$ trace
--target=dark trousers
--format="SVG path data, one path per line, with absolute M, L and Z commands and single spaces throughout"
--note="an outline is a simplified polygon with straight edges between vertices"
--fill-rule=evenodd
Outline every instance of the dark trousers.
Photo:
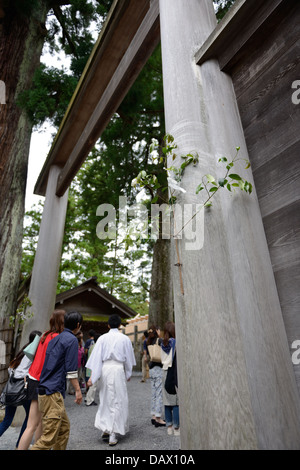
M 14 418 L 17 408 L 18 407 L 10 406 L 6 406 L 5 409 L 5 415 L 4 419 L 0 424 L 0 436 L 2 436 L 6 430 L 10 427 Z M 22 435 L 25 429 L 26 429 L 29 412 L 31 401 L 26 401 L 23 405 L 26 414 L 19 436 L 16 445 L 17 448 Z

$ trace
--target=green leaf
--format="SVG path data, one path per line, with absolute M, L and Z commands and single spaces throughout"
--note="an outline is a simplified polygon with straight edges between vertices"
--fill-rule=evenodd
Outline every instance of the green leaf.
M 184 170 L 191 162 L 192 164 L 193 158 L 190 158 L 188 159 L 184 162 L 181 164 L 181 169 Z
M 204 189 L 204 188 L 203 184 L 202 184 L 198 185 L 198 187 L 196 189 L 196 193 L 197 195 L 200 191 Z
M 166 134 L 165 139 L 168 143 L 172 143 L 174 141 L 174 137 L 170 134 Z
M 218 181 L 219 186 L 224 187 L 228 181 L 227 179 L 222 178 L 221 177 Z
M 239 175 L 235 174 L 230 174 L 229 177 L 234 180 L 241 181 L 242 181 L 242 179 Z
M 219 159 L 218 162 L 227 162 L 228 161 L 226 157 L 223 157 Z
M 208 208 L 212 206 L 212 204 L 210 201 L 206 203 L 205 202 L 204 207 Z
M 150 149 L 149 150 L 151 154 L 156 148 L 155 144 L 152 143 L 150 146 Z
M 218 188 L 214 186 L 215 187 L 213 187 L 208 191 L 211 192 L 215 192 L 219 189 Z
M 226 187 L 227 187 L 227 188 L 231 193 L 231 185 L 228 183 Z
M 215 182 L 215 179 L 212 175 L 208 174 L 206 175 L 205 175 L 208 181 L 208 182 L 212 183 Z
M 252 190 L 252 184 L 246 181 L 245 180 L 244 189 L 244 190 L 250 194 L 251 194 Z

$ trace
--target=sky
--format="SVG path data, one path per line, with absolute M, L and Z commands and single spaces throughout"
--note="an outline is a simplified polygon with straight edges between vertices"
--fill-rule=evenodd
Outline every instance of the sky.
M 37 204 L 39 200 L 44 200 L 44 197 L 35 195 L 33 193 L 35 185 L 41 170 L 46 159 L 52 143 L 53 137 L 57 132 L 55 128 L 49 124 L 45 123 L 40 129 L 34 130 L 31 137 L 28 168 L 25 204 L 25 211 L 30 210 L 34 204 Z M 69 60 L 63 53 L 59 56 L 54 56 L 50 54 L 45 50 L 44 50 L 40 61 L 49 66 L 60 68 L 67 68 Z
M 32 133 L 30 146 L 29 159 L 26 190 L 25 207 L 26 211 L 30 210 L 34 204 L 37 204 L 39 200 L 43 200 L 44 198 L 33 193 L 35 185 L 46 158 L 51 145 L 53 129 L 49 126 L 44 126 L 42 131 L 35 131 Z

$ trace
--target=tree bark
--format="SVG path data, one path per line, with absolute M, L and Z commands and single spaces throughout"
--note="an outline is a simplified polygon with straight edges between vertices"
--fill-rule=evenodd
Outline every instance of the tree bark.
M 153 256 L 149 305 L 149 325 L 154 325 L 163 328 L 166 321 L 174 321 L 174 312 L 173 291 L 172 278 L 171 257 L 171 240 L 167 238 L 163 238 L 163 232 L 162 215 L 160 212 L 159 217 L 159 236 L 153 248 Z M 164 194 L 161 190 L 158 190 L 158 205 L 161 205 L 165 203 Z M 164 185 L 168 185 L 166 181 Z
M 149 325 L 155 325 L 163 328 L 166 321 L 174 321 L 173 295 L 171 271 L 172 272 L 170 265 L 171 257 L 170 253 L 171 247 L 171 241 L 167 239 L 158 239 L 154 245 L 151 283 L 150 292 L 149 317 Z
M 5 104 L 0 104 L 0 224 L 0 318 L 12 315 L 15 310 L 19 282 L 22 251 L 23 222 L 28 158 L 32 125 L 24 110 L 20 109 L 16 103 L 19 94 L 31 85 L 34 73 L 39 63 L 45 36 L 45 21 L 48 8 L 45 1 L 41 0 L 31 13 L 26 15 L 15 10 L 11 1 L 8 7 L 1 6 L 0 33 L 0 78 L 5 84 L 6 95 Z

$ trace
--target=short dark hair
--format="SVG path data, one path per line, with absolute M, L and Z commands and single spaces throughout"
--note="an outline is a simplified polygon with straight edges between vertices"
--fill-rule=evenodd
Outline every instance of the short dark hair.
M 69 311 L 71 312 L 67 312 L 64 317 L 64 326 L 72 331 L 76 329 L 78 324 L 81 325 L 83 320 L 82 317 L 82 316 L 79 312 L 75 311 Z
M 109 316 L 108 323 L 111 328 L 117 328 L 119 327 L 121 323 L 121 319 L 119 315 L 117 314 L 113 314 Z

